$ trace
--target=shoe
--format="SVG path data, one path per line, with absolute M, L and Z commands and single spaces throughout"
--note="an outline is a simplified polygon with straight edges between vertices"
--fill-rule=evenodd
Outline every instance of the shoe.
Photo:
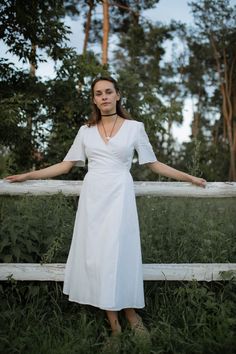
M 102 352 L 104 354 L 113 354 L 120 353 L 121 343 L 121 333 L 115 333 L 117 334 L 112 334 L 111 336 L 107 338 L 104 344 Z
M 135 337 L 136 337 L 146 342 L 150 342 L 151 341 L 150 336 L 150 334 L 148 330 L 144 325 L 141 317 L 137 314 L 136 313 L 137 317 L 137 322 L 133 324 L 130 325 L 132 330 L 133 330 Z
M 131 329 L 133 330 L 136 335 L 143 336 L 149 336 L 150 338 L 150 334 L 148 330 L 144 325 L 141 317 L 137 314 L 136 315 L 138 320 L 134 324 L 130 324 Z

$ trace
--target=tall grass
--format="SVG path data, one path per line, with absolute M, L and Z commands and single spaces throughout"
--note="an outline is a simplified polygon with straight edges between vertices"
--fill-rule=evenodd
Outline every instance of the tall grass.
M 143 257 L 144 262 L 159 263 L 203 262 L 205 263 L 220 262 L 236 262 L 236 207 L 235 198 L 221 198 L 207 199 L 196 198 L 192 199 L 186 198 L 171 198 L 139 197 L 137 202 L 139 213 L 141 233 Z
M 143 258 L 144 262 L 170 263 L 174 262 L 236 262 L 236 204 L 234 198 L 205 199 L 138 197 L 137 201 L 140 223 Z M 67 198 L 61 195 L 46 197 L 0 197 L 0 262 L 65 262 L 68 252 L 73 230 L 73 226 L 77 204 L 77 198 Z
M 135 340 L 121 312 L 121 322 L 124 329 L 121 340 L 121 353 L 128 354 L 132 353 L 198 354 L 235 354 L 236 342 L 236 287 L 235 278 L 230 281 L 214 283 L 180 282 L 145 282 L 146 307 L 140 313 L 150 331 L 152 342 L 150 347 Z M 109 327 L 103 311 L 91 307 L 69 302 L 66 296 L 62 294 L 62 284 L 50 282 L 17 282 L 12 279 L 0 285 L 0 354 L 51 354 L 100 353 L 109 334 Z M 138 197 L 137 202 L 140 221 L 143 258 L 143 262 L 235 262 L 236 256 L 236 202 L 232 199 L 202 199 L 150 198 Z M 65 262 L 71 238 L 77 202 L 77 198 L 66 198 L 61 195 L 50 197 L 0 197 L 0 261 L 5 262 Z
M 150 329 L 152 344 L 148 347 L 136 342 L 121 311 L 120 315 L 123 328 L 123 334 L 121 340 L 121 353 L 144 353 L 193 354 L 197 353 L 208 354 L 231 354 L 235 353 L 236 341 L 235 333 L 236 327 L 236 284 L 232 282 L 208 284 L 192 282 L 184 283 L 145 283 L 146 303 L 146 308 L 140 312 L 146 325 Z M 6 354 L 65 354 L 102 352 L 103 346 L 110 331 L 103 311 L 98 309 L 69 302 L 62 292 L 62 284 L 50 283 L 17 283 L 13 282 L 5 283 L 1 286 L 0 318 L 1 322 L 0 352 Z

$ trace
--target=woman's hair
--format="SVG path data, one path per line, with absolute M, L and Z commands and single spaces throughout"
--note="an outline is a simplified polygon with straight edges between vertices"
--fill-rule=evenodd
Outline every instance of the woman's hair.
M 117 101 L 116 106 L 116 114 L 125 119 L 131 119 L 127 111 L 122 107 L 121 102 L 122 98 L 121 97 L 120 89 L 119 89 L 117 81 L 111 77 L 106 77 L 100 76 L 93 81 L 91 85 L 91 89 L 92 107 L 92 113 L 87 123 L 89 127 L 94 125 L 98 123 L 101 119 L 101 113 L 99 109 L 97 107 L 94 102 L 94 87 L 96 83 L 102 80 L 108 81 L 112 83 L 116 91 L 120 96 L 120 99 Z

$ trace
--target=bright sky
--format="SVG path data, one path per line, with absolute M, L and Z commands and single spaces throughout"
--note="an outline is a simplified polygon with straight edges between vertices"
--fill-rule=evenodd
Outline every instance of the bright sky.
M 144 16 L 153 21 L 159 21 L 168 24 L 172 19 L 190 24 L 193 22 L 192 16 L 188 4 L 187 4 L 189 0 L 160 0 L 155 9 L 145 11 Z M 192 101 L 186 99 L 184 110 L 183 108 L 184 122 L 181 126 L 174 125 L 173 130 L 173 134 L 179 143 L 189 140 L 189 136 L 191 132 L 190 124 L 192 119 L 193 111 Z M 82 52 L 83 38 L 80 33 L 83 33 L 83 28 L 80 21 L 73 21 L 68 17 L 66 20 L 66 24 L 71 27 L 72 35 L 71 33 L 69 46 L 75 47 L 79 54 Z M 54 77 L 54 62 L 49 60 L 45 63 L 41 63 L 37 71 L 37 74 L 42 77 Z M 0 49 L 3 57 L 8 58 L 16 64 L 17 64 L 21 67 L 23 66 L 15 56 L 15 58 L 11 55 L 6 53 L 8 48 L 0 40 Z M 167 43 L 167 55 L 171 56 L 171 51 Z M 231 4 L 236 4 L 236 0 L 230 0 Z M 101 13 L 101 9 L 97 9 L 98 13 Z M 97 52 L 98 48 L 92 48 Z

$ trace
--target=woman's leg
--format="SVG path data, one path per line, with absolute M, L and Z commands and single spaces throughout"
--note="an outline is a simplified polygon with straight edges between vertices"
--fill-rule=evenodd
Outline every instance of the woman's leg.
M 151 339 L 150 334 L 148 330 L 144 325 L 142 321 L 142 319 L 136 312 L 133 308 L 126 308 L 128 309 L 124 309 L 125 315 L 127 319 L 134 334 L 135 339 L 136 339 L 140 346 L 140 350 L 144 345 L 143 349 L 145 349 L 140 351 L 142 352 L 150 352 Z
M 112 330 L 112 333 L 113 335 L 118 334 L 121 332 L 121 327 L 119 322 L 118 315 L 117 311 L 106 311 L 107 316 Z
M 125 315 L 130 324 L 131 327 L 138 336 L 140 336 L 144 337 L 149 340 L 150 338 L 149 333 L 147 329 L 144 325 L 142 319 L 136 312 L 133 308 L 126 308 L 128 309 L 124 309 Z
M 133 308 L 128 308 L 124 309 L 124 312 L 127 319 L 131 326 L 136 324 L 139 320 L 139 317 L 136 312 Z

